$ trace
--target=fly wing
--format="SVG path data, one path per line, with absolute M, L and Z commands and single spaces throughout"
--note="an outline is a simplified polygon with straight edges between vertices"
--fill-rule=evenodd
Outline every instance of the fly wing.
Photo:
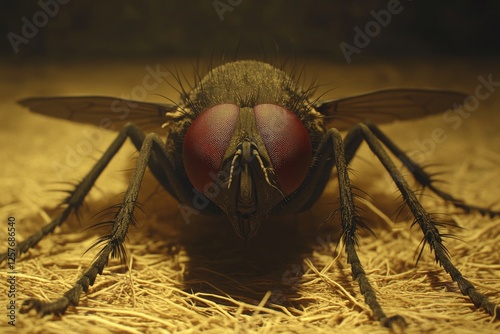
M 333 127 L 339 130 L 346 130 L 358 123 L 365 120 L 369 120 L 378 124 L 385 123 L 397 120 L 405 120 L 419 118 L 429 115 L 443 112 L 461 105 L 468 95 L 460 92 L 439 90 L 411 89 L 390 89 L 377 91 L 355 96 L 324 101 L 320 101 L 314 108 L 325 116 L 325 120 L 328 127 Z
M 20 100 L 18 103 L 34 112 L 49 116 L 71 120 L 77 122 L 87 123 L 99 126 L 109 126 L 111 123 L 114 129 L 119 129 L 128 122 L 132 122 L 139 126 L 145 131 L 157 131 L 166 120 L 165 115 L 167 111 L 175 110 L 178 106 L 171 104 L 161 104 L 135 101 L 103 96 L 84 96 L 78 97 L 33 97 Z

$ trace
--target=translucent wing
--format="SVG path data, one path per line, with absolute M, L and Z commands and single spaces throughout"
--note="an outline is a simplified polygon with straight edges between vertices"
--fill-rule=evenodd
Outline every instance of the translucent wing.
M 83 96 L 81 97 L 38 97 L 28 98 L 18 101 L 18 103 L 34 112 L 54 117 L 106 127 L 106 124 L 112 124 L 114 129 L 120 130 L 127 122 L 132 122 L 139 126 L 145 131 L 157 131 L 165 121 L 165 113 L 171 110 L 175 110 L 176 106 L 172 104 L 161 104 L 135 101 L 103 96 Z
M 348 129 L 360 121 L 369 120 L 377 124 L 385 123 L 397 120 L 405 120 L 412 119 L 443 112 L 449 109 L 455 108 L 462 104 L 467 95 L 460 92 L 437 90 L 411 89 L 391 89 L 372 92 L 356 96 L 325 101 L 321 101 L 315 106 L 316 110 L 323 114 L 328 127 L 332 127 L 342 130 Z

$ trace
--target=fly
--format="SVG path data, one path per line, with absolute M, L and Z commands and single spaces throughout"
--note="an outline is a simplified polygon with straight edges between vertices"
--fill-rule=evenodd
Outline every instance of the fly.
M 393 179 L 423 234 L 423 243 L 429 245 L 439 263 L 477 307 L 481 307 L 491 315 L 500 313 L 495 311 L 497 306 L 475 288 L 452 263 L 442 240 L 444 236 L 439 230 L 439 223 L 423 207 L 401 173 L 387 154 L 387 150 L 394 154 L 423 186 L 430 189 L 442 198 L 467 211 L 474 210 L 493 216 L 500 212 L 470 205 L 435 187 L 432 177 L 379 129 L 377 124 L 399 119 L 412 119 L 442 112 L 464 101 L 466 94 L 451 91 L 412 89 L 394 89 L 377 91 L 361 95 L 325 101 L 312 100 L 312 89 L 302 90 L 292 78 L 280 69 L 259 61 L 247 60 L 227 63 L 211 70 L 192 91 L 184 93 L 179 104 L 160 104 L 121 100 L 110 97 L 38 97 L 21 100 L 20 104 L 37 113 L 98 125 L 102 119 L 108 118 L 115 124 L 124 126 L 115 139 L 91 170 L 64 201 L 65 209 L 47 225 L 17 246 L 18 256 L 33 247 L 78 209 L 97 178 L 126 140 L 130 139 L 140 153 L 122 202 L 112 221 L 112 232 L 97 241 L 102 248 L 90 266 L 69 291 L 51 303 L 32 298 L 23 302 L 21 312 L 35 310 L 41 315 L 64 313 L 69 305 L 76 306 L 82 291 L 87 291 L 106 265 L 109 257 L 125 257 L 123 244 L 130 224 L 134 224 L 133 213 L 144 173 L 147 166 L 158 181 L 190 214 L 225 215 L 238 236 L 244 239 L 253 238 L 267 217 L 306 211 L 318 200 L 334 169 L 338 177 L 342 239 L 354 279 L 358 281 L 367 303 L 377 320 L 389 328 L 405 327 L 405 320 L 400 316 L 387 316 L 377 300 L 356 252 L 357 229 L 366 227 L 358 215 L 351 190 L 348 167 L 362 141 L 366 143 Z M 128 124 L 117 117 L 116 110 L 131 105 L 136 106 L 127 117 Z M 162 126 L 168 130 L 165 142 L 154 132 L 146 134 L 142 131 L 156 131 Z M 199 195 L 205 199 L 204 205 L 199 205 Z M 0 253 L 0 263 L 8 257 Z M 140 127 L 131 121 L 144 122 Z M 348 131 L 343 138 L 340 131 Z

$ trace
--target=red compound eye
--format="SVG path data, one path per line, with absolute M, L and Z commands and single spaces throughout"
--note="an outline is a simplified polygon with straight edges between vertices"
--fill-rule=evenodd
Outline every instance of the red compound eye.
M 224 155 L 234 131 L 237 123 L 239 111 L 239 107 L 233 104 L 221 104 L 210 108 L 201 113 L 193 122 L 186 132 L 183 145 L 183 161 L 186 173 L 189 179 L 195 188 L 203 193 L 205 187 L 213 181 L 209 174 L 218 172 Z
M 257 127 L 264 142 L 282 189 L 285 194 L 289 194 L 296 190 L 302 183 L 310 167 L 312 156 L 312 149 L 310 139 L 307 131 L 300 119 L 292 112 L 280 106 L 272 104 L 262 104 L 256 106 L 254 109 Z

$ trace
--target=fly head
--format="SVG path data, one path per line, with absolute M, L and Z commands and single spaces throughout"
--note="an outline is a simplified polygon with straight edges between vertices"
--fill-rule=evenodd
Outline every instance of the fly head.
M 218 82 L 222 78 L 208 75 L 200 85 L 204 89 L 199 89 L 190 102 L 195 105 L 205 98 L 209 100 L 187 129 L 183 140 L 182 155 L 184 168 L 187 176 L 193 186 L 225 212 L 238 236 L 247 240 L 255 235 L 261 223 L 278 204 L 296 191 L 303 182 L 310 168 L 313 154 L 314 141 L 311 137 L 311 129 L 307 128 L 296 109 L 297 101 L 291 101 L 290 93 L 290 85 L 289 78 L 275 78 L 283 73 L 277 69 L 273 68 L 276 72 L 272 72 L 267 78 L 253 78 L 250 72 L 235 72 L 223 82 Z M 220 86 L 231 87 L 232 91 L 219 91 Z M 206 94 L 212 89 L 213 98 Z M 228 71 L 222 67 L 221 71 Z

